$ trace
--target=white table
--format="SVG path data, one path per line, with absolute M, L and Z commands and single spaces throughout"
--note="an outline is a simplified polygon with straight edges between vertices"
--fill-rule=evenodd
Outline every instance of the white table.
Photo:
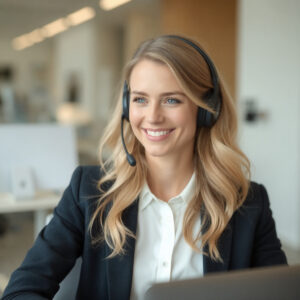
M 58 193 L 46 191 L 38 191 L 34 197 L 26 199 L 16 199 L 13 194 L 7 193 L 0 193 L 0 214 L 8 213 L 21 212 L 34 212 L 34 237 L 36 237 L 40 231 L 45 225 L 47 216 L 49 214 L 49 210 L 53 210 L 53 209 L 58 203 L 61 198 L 61 193 Z

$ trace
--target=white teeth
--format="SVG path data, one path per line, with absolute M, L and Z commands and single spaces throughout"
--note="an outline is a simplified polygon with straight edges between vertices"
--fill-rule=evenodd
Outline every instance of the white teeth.
M 147 134 L 151 136 L 160 136 L 168 134 L 170 131 L 151 131 L 147 130 Z

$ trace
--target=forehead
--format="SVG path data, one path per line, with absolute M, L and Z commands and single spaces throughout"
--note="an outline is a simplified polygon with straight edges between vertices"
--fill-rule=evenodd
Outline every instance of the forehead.
M 131 88 L 140 88 L 147 87 L 153 85 L 157 87 L 163 88 L 164 86 L 167 88 L 175 88 L 178 90 L 182 90 L 178 81 L 174 75 L 173 71 L 166 64 L 148 59 L 143 59 L 137 63 L 133 68 L 131 72 L 129 80 L 129 84 Z

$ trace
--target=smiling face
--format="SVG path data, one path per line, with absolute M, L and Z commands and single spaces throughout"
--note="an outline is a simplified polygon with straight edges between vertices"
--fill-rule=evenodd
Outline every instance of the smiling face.
M 196 123 L 197 107 L 192 101 L 187 98 L 174 75 L 167 65 L 147 59 L 144 59 L 135 65 L 131 73 L 129 82 L 130 90 L 130 105 L 129 112 L 130 122 L 133 132 L 136 137 L 145 148 L 146 157 L 173 157 L 177 160 L 183 155 L 193 158 L 193 152 L 196 129 Z

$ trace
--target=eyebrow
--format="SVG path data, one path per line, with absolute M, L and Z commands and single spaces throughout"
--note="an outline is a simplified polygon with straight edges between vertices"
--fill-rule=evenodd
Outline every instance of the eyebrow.
M 161 96 L 165 96 L 178 95 L 185 96 L 186 98 L 186 94 L 180 91 L 174 91 L 170 92 L 166 92 L 159 95 Z M 142 91 L 138 91 L 134 90 L 130 92 L 132 93 L 131 94 L 141 95 L 144 96 L 148 96 L 148 94 Z

